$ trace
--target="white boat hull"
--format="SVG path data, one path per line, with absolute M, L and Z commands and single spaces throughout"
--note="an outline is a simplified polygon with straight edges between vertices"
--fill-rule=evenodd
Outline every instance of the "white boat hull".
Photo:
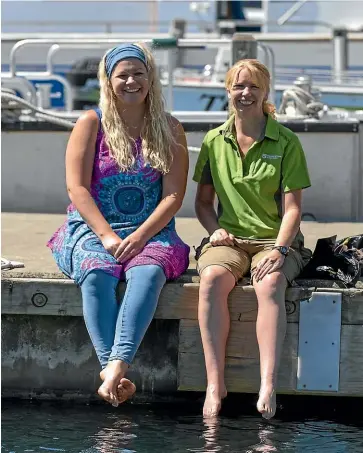
M 306 154 L 312 187 L 304 191 L 303 212 L 305 217 L 322 221 L 363 221 L 363 189 L 361 178 L 363 171 L 363 124 L 355 120 L 338 121 L 323 124 L 317 121 L 295 119 L 293 122 Z M 55 127 L 46 123 L 33 124 L 30 129 L 25 125 L 17 130 L 3 126 L 2 139 L 2 166 L 4 170 L 2 176 L 2 208 L 4 212 L 27 212 L 64 213 L 69 202 L 65 186 L 64 155 L 70 131 L 57 131 Z M 188 147 L 196 147 L 189 152 L 190 161 L 189 176 L 186 195 L 179 215 L 183 217 L 194 217 L 194 199 L 197 185 L 191 180 L 198 155 L 198 149 L 207 130 L 215 126 L 216 121 L 214 113 L 199 115 L 200 119 L 195 118 L 193 129 L 201 132 L 187 132 Z M 189 130 L 193 121 L 189 121 Z

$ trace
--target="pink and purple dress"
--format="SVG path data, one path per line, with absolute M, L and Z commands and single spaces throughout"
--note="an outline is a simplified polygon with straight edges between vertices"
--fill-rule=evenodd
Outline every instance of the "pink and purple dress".
M 80 285 L 91 270 L 101 270 L 118 278 L 123 278 L 125 271 L 134 266 L 154 264 L 162 267 L 168 280 L 178 278 L 189 266 L 189 246 L 184 243 L 176 233 L 174 217 L 159 233 L 149 240 L 143 250 L 136 256 L 121 264 L 109 253 L 105 250 L 100 240 L 84 221 L 74 205 L 70 204 L 67 210 L 67 218 L 63 225 L 56 231 L 47 244 L 50 248 L 61 271 Z M 117 164 L 110 154 L 102 129 L 97 132 L 96 149 L 90 192 L 98 207 L 105 218 L 119 237 L 123 239 L 136 230 L 150 215 L 160 202 L 162 193 L 162 174 L 144 163 L 141 147 L 141 139 L 137 139 L 134 151 L 136 160 L 134 167 L 126 172 L 121 172 Z

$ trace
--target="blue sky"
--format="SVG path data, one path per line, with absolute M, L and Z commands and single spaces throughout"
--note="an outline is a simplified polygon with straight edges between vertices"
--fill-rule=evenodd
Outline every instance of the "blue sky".
M 190 1 L 171 0 L 137 1 L 88 1 L 19 0 L 6 0 L 1 2 L 2 18 L 2 32 L 106 32 L 105 22 L 113 22 L 112 31 L 125 32 L 151 32 L 150 19 L 154 11 L 159 21 L 165 22 L 160 31 L 167 32 L 172 19 L 181 17 L 189 21 L 195 21 L 201 26 L 214 23 L 216 4 L 214 0 L 207 2 L 210 6 L 209 10 L 199 16 L 190 9 Z M 291 18 L 295 21 L 319 20 L 340 26 L 348 25 L 354 27 L 361 26 L 363 14 L 363 0 L 310 0 Z M 270 0 L 269 7 L 269 20 L 276 20 L 296 2 L 291 0 Z M 282 28 L 271 26 L 270 31 L 313 31 L 313 26 L 307 27 L 287 25 Z M 143 26 L 137 26 L 131 21 L 145 21 Z M 320 28 L 315 27 L 315 31 L 330 31 L 325 27 Z M 195 25 L 187 30 L 196 32 L 199 28 Z M 101 24 L 86 25 L 90 21 L 97 21 Z M 9 24 L 14 21 L 21 22 L 16 24 Z M 54 21 L 63 22 L 55 25 Z M 200 0 L 196 3 L 204 3 Z M 39 22 L 35 26 L 34 21 Z
M 105 31 L 105 27 L 101 26 L 97 28 L 95 24 L 89 27 L 69 23 L 74 20 L 85 24 L 89 21 L 112 22 L 142 21 L 149 22 L 153 12 L 153 5 L 159 20 L 168 22 L 164 25 L 164 31 L 168 31 L 168 24 L 172 18 L 182 17 L 187 20 L 199 20 L 198 16 L 190 10 L 190 2 L 182 1 L 122 1 L 56 1 L 28 0 L 22 1 L 8 0 L 2 2 L 2 32 L 21 31 L 61 31 L 61 25 L 55 25 L 50 29 L 52 20 L 68 22 L 68 26 L 63 27 L 63 31 Z M 122 28 L 114 24 L 114 31 L 143 32 L 150 31 L 147 26 L 141 27 L 130 26 Z M 215 11 L 215 4 L 212 0 L 208 13 L 201 16 L 204 21 L 213 22 Z M 33 21 L 48 23 L 47 27 L 39 25 L 33 27 L 29 25 Z M 7 24 L 11 21 L 20 21 L 24 24 Z

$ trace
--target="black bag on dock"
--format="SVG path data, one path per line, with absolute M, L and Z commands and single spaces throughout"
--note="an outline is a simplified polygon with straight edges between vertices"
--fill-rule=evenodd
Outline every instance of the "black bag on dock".
M 299 278 L 306 279 L 337 280 L 342 282 L 347 286 L 354 286 L 363 274 L 363 233 L 362 235 L 350 236 L 337 241 L 335 236 L 327 238 L 318 239 L 312 258 L 303 271 Z

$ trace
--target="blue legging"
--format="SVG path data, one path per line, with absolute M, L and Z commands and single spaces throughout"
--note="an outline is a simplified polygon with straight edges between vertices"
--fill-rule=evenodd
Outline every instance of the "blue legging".
M 126 273 L 126 290 L 122 302 L 117 302 L 116 291 L 119 280 L 115 277 L 100 270 L 91 271 L 84 280 L 81 286 L 83 305 L 83 312 L 86 326 L 100 363 L 103 369 L 110 360 L 121 360 L 130 365 L 137 351 L 156 310 L 160 293 L 166 281 L 166 277 L 162 268 L 156 265 L 143 265 L 130 268 Z

